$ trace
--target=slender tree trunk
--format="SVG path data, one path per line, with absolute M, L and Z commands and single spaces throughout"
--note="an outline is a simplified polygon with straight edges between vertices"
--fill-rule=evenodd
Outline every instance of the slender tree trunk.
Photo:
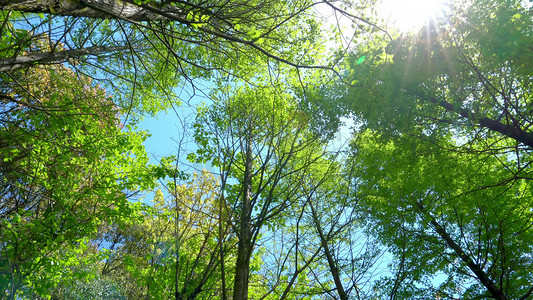
M 312 201 L 308 201 L 311 209 L 312 215 L 321 243 L 321 245 L 324 249 L 329 268 L 333 278 L 339 296 L 341 300 L 348 300 L 348 298 L 341 281 L 338 269 L 336 265 L 333 257 L 329 248 L 328 242 L 328 238 L 324 234 L 317 215 L 312 203 Z
M 219 235 L 218 240 L 219 246 L 218 244 L 220 259 L 221 276 L 222 292 L 222 300 L 227 300 L 225 269 L 224 246 L 223 240 L 224 242 L 225 235 L 223 231 L 223 225 L 222 227 L 223 218 L 222 220 L 223 213 L 222 215 L 223 209 L 223 204 L 225 204 L 224 192 L 225 188 L 225 177 L 222 181 L 221 192 L 219 204 L 219 214 L 218 227 Z
M 468 255 L 452 238 L 447 232 L 425 208 L 421 202 L 416 202 L 415 205 L 425 217 L 427 217 L 432 225 L 435 229 L 439 235 L 446 243 L 450 247 L 468 267 L 476 276 L 481 283 L 485 286 L 494 299 L 504 300 L 508 299 L 506 295 L 502 292 L 490 278 L 486 272 L 477 264 Z
M 176 250 L 176 254 L 175 277 L 175 287 L 174 296 L 175 300 L 182 300 L 183 296 L 179 290 L 179 279 L 180 257 L 180 236 L 179 219 L 180 215 L 178 198 L 176 194 L 174 197 L 175 201 L 175 236 L 176 240 L 175 244 Z M 178 183 L 174 182 L 174 188 L 177 194 L 177 184 Z
M 282 295 L 278 298 L 281 300 L 285 300 L 288 296 L 291 289 L 299 274 L 309 267 L 309 265 L 313 262 L 320 252 L 322 247 L 321 245 L 315 252 L 312 256 L 312 257 L 308 259 L 302 267 L 296 269 L 290 280 L 284 290 Z
M 252 157 L 251 138 L 249 133 L 246 139 L 246 152 L 244 178 L 243 186 L 244 190 L 241 211 L 240 227 L 238 237 L 239 237 L 236 270 L 233 295 L 233 300 L 243 300 L 248 299 L 249 267 L 252 250 L 252 242 L 251 213 L 252 209 L 251 204 L 252 180 L 252 175 L 253 171 L 252 166 Z

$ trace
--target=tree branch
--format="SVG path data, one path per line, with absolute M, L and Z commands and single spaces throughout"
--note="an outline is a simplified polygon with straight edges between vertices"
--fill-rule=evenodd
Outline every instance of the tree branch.
M 69 59 L 75 59 L 87 55 L 100 55 L 103 53 L 108 53 L 128 49 L 128 47 L 117 46 L 115 47 L 106 47 L 94 46 L 96 47 L 91 47 L 79 49 L 75 49 L 60 51 L 46 52 L 30 53 L 25 55 L 21 55 L 11 58 L 0 59 L 0 72 L 12 71 L 38 64 L 59 64 L 65 62 Z
M 188 26 L 193 26 L 195 22 L 188 20 L 187 17 L 188 11 L 170 5 L 161 8 L 146 4 L 136 5 L 126 1 L 116 0 L 112 1 L 106 0 L 79 0 L 75 1 L 63 0 L 17 0 L 13 1 L 5 0 L 0 0 L 0 9 L 34 13 L 48 13 L 56 15 L 105 19 L 119 19 L 144 27 L 149 27 L 138 22 L 147 21 L 156 21 L 160 20 L 175 21 Z M 250 47 L 270 58 L 296 68 L 315 69 L 321 69 L 330 71 L 340 78 L 343 78 L 333 67 L 318 65 L 306 65 L 295 62 L 277 55 L 260 46 L 253 40 L 247 40 L 237 36 L 221 30 L 206 28 L 209 26 L 197 26 L 195 30 L 232 42 Z M 155 30 L 153 27 L 148 29 Z
M 466 118 L 482 127 L 498 132 L 519 142 L 532 148 L 533 148 L 533 133 L 527 132 L 519 128 L 505 124 L 501 123 L 501 122 L 484 117 L 481 117 L 474 113 L 462 108 L 455 108 L 452 104 L 445 100 L 438 101 L 434 98 L 431 98 L 430 101 L 444 108 L 448 111 L 457 113 L 462 117 Z
M 167 20 L 168 18 L 159 14 L 154 13 L 141 7 L 124 1 L 118 0 L 111 1 L 105 0 L 78 0 L 74 1 L 50 0 L 17 0 L 13 1 L 7 0 L 0 0 L 0 9 L 11 10 L 34 13 L 48 13 L 56 15 L 107 19 L 114 18 L 114 15 L 119 15 L 125 18 L 136 21 L 144 21 Z M 164 8 L 166 12 L 184 18 L 183 11 L 174 6 L 168 6 Z M 98 10 L 93 8 L 98 6 Z
M 504 300 L 508 299 L 507 297 L 496 285 L 482 269 L 479 265 L 474 262 L 461 247 L 461 246 L 457 244 L 445 229 L 444 227 L 439 224 L 436 220 L 425 208 L 421 202 L 416 202 L 415 205 L 425 217 L 427 217 L 432 225 L 435 229 L 438 234 L 446 243 L 459 257 L 468 267 L 476 276 L 481 283 L 485 286 L 492 296 L 496 299 Z

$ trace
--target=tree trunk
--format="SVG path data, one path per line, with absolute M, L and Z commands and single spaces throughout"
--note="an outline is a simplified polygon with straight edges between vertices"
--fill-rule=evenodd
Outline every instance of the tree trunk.
M 225 258 L 223 242 L 225 237 L 225 233 L 223 233 L 222 219 L 223 215 L 223 204 L 225 204 L 225 199 L 224 195 L 225 187 L 225 179 L 222 175 L 221 193 L 219 201 L 218 230 L 219 235 L 218 238 L 218 244 L 220 264 L 221 275 L 222 295 L 222 300 L 227 300 L 226 284 L 225 263 Z
M 85 17 L 105 19 L 117 17 L 134 21 L 150 21 L 176 19 L 181 19 L 186 20 L 186 15 L 179 9 L 173 6 L 169 6 L 163 10 L 166 15 L 155 13 L 143 6 L 140 6 L 119 0 L 77 0 L 75 1 L 65 0 L 0 0 L 0 9 L 34 13 L 48 13 L 56 15 L 79 17 Z
M 245 240 L 239 239 L 238 248 L 238 252 L 234 287 L 233 296 L 233 300 L 244 300 L 248 299 L 249 268 L 250 262 L 251 253 L 252 248 L 250 244 L 251 239 Z M 246 231 L 241 229 L 241 234 L 247 234 L 242 231 Z
M 233 296 L 233 300 L 243 300 L 248 299 L 248 294 L 249 272 L 251 254 L 253 249 L 252 240 L 251 215 L 252 209 L 251 205 L 252 179 L 252 157 L 251 138 L 249 134 L 246 140 L 246 152 L 244 178 L 243 186 L 244 188 L 241 216 L 240 222 L 241 224 L 238 235 L 239 239 L 234 287 Z
M 137 23 L 144 21 L 171 21 L 180 23 L 186 25 L 193 25 L 204 22 L 190 20 L 187 16 L 198 12 L 198 7 L 191 4 L 189 8 L 183 9 L 170 5 L 159 7 L 153 6 L 145 3 L 138 5 L 122 0 L 0 0 L 0 10 L 27 12 L 30 13 L 43 13 L 64 16 L 97 18 L 100 19 L 113 19 L 124 20 L 141 26 L 145 25 Z M 271 58 L 297 68 L 309 68 L 329 70 L 332 68 L 324 66 L 301 65 L 279 56 L 255 43 L 255 40 L 244 39 L 236 35 L 231 33 L 232 29 L 222 28 L 232 23 L 235 16 L 231 14 L 227 16 L 221 15 L 220 11 L 213 13 L 207 8 L 201 10 L 205 15 L 209 15 L 209 24 L 227 24 L 221 27 L 219 26 L 193 26 L 197 31 L 223 39 L 227 41 L 236 43 L 250 47 Z M 207 42 L 202 40 L 200 41 L 190 41 L 194 43 L 202 44 Z M 282 26 L 284 21 L 277 25 Z M 188 4 L 187 0 L 182 2 Z
M 339 296 L 341 300 L 348 300 L 348 298 L 341 281 L 337 267 L 328 245 L 328 238 L 324 234 L 321 226 L 319 222 L 318 217 L 311 201 L 309 203 L 311 209 L 313 220 L 315 224 L 321 243 L 321 245 L 324 249 L 329 268 L 333 278 Z
M 130 49 L 127 47 L 97 47 L 91 47 L 79 49 L 73 49 L 69 50 L 48 52 L 30 53 L 25 55 L 21 55 L 11 58 L 0 59 L 0 72 L 13 71 L 22 68 L 29 67 L 36 64 L 44 65 L 45 64 L 59 64 L 65 62 L 69 59 L 78 59 L 86 55 L 92 55 L 97 56 L 106 53 Z
M 179 290 L 179 280 L 180 258 L 180 245 L 181 247 L 180 238 L 180 229 L 179 218 L 180 220 L 179 202 L 176 194 L 174 197 L 175 203 L 175 221 L 174 219 L 175 225 L 175 236 L 176 258 L 175 271 L 174 296 L 175 300 L 182 300 L 183 297 Z M 177 192 L 177 185 L 174 181 L 174 188 Z
M 476 276 L 481 283 L 485 286 L 494 299 L 504 300 L 508 299 L 506 295 L 502 292 L 490 278 L 486 272 L 467 255 L 464 251 L 452 238 L 447 232 L 424 207 L 421 202 L 416 202 L 415 206 L 419 209 L 422 214 L 429 219 L 430 222 L 440 236 L 450 248 L 452 248 L 459 257 L 468 267 Z

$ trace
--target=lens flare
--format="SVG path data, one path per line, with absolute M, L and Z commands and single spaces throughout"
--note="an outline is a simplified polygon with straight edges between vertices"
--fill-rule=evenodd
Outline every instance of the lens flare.
M 443 13 L 445 6 L 445 0 L 383 0 L 381 6 L 381 15 L 382 17 L 390 27 L 396 28 L 401 32 L 407 32 L 419 29 L 426 24 L 432 19 Z

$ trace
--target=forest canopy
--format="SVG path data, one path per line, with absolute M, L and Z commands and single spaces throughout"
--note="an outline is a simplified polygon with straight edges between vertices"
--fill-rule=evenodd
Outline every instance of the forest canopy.
M 533 4 L 519 0 L 435 1 L 431 8 L 405 0 L 406 16 L 423 20 L 406 26 L 385 13 L 387 6 L 379 1 L 296 0 L 292 1 L 264 0 L 183 1 L 107 0 L 58 1 L 0 0 L 0 299 L 527 299 L 533 296 L 533 130 Z M 165 113 L 176 114 L 177 124 L 160 123 L 172 133 L 173 153 L 146 153 L 150 135 L 143 120 Z

